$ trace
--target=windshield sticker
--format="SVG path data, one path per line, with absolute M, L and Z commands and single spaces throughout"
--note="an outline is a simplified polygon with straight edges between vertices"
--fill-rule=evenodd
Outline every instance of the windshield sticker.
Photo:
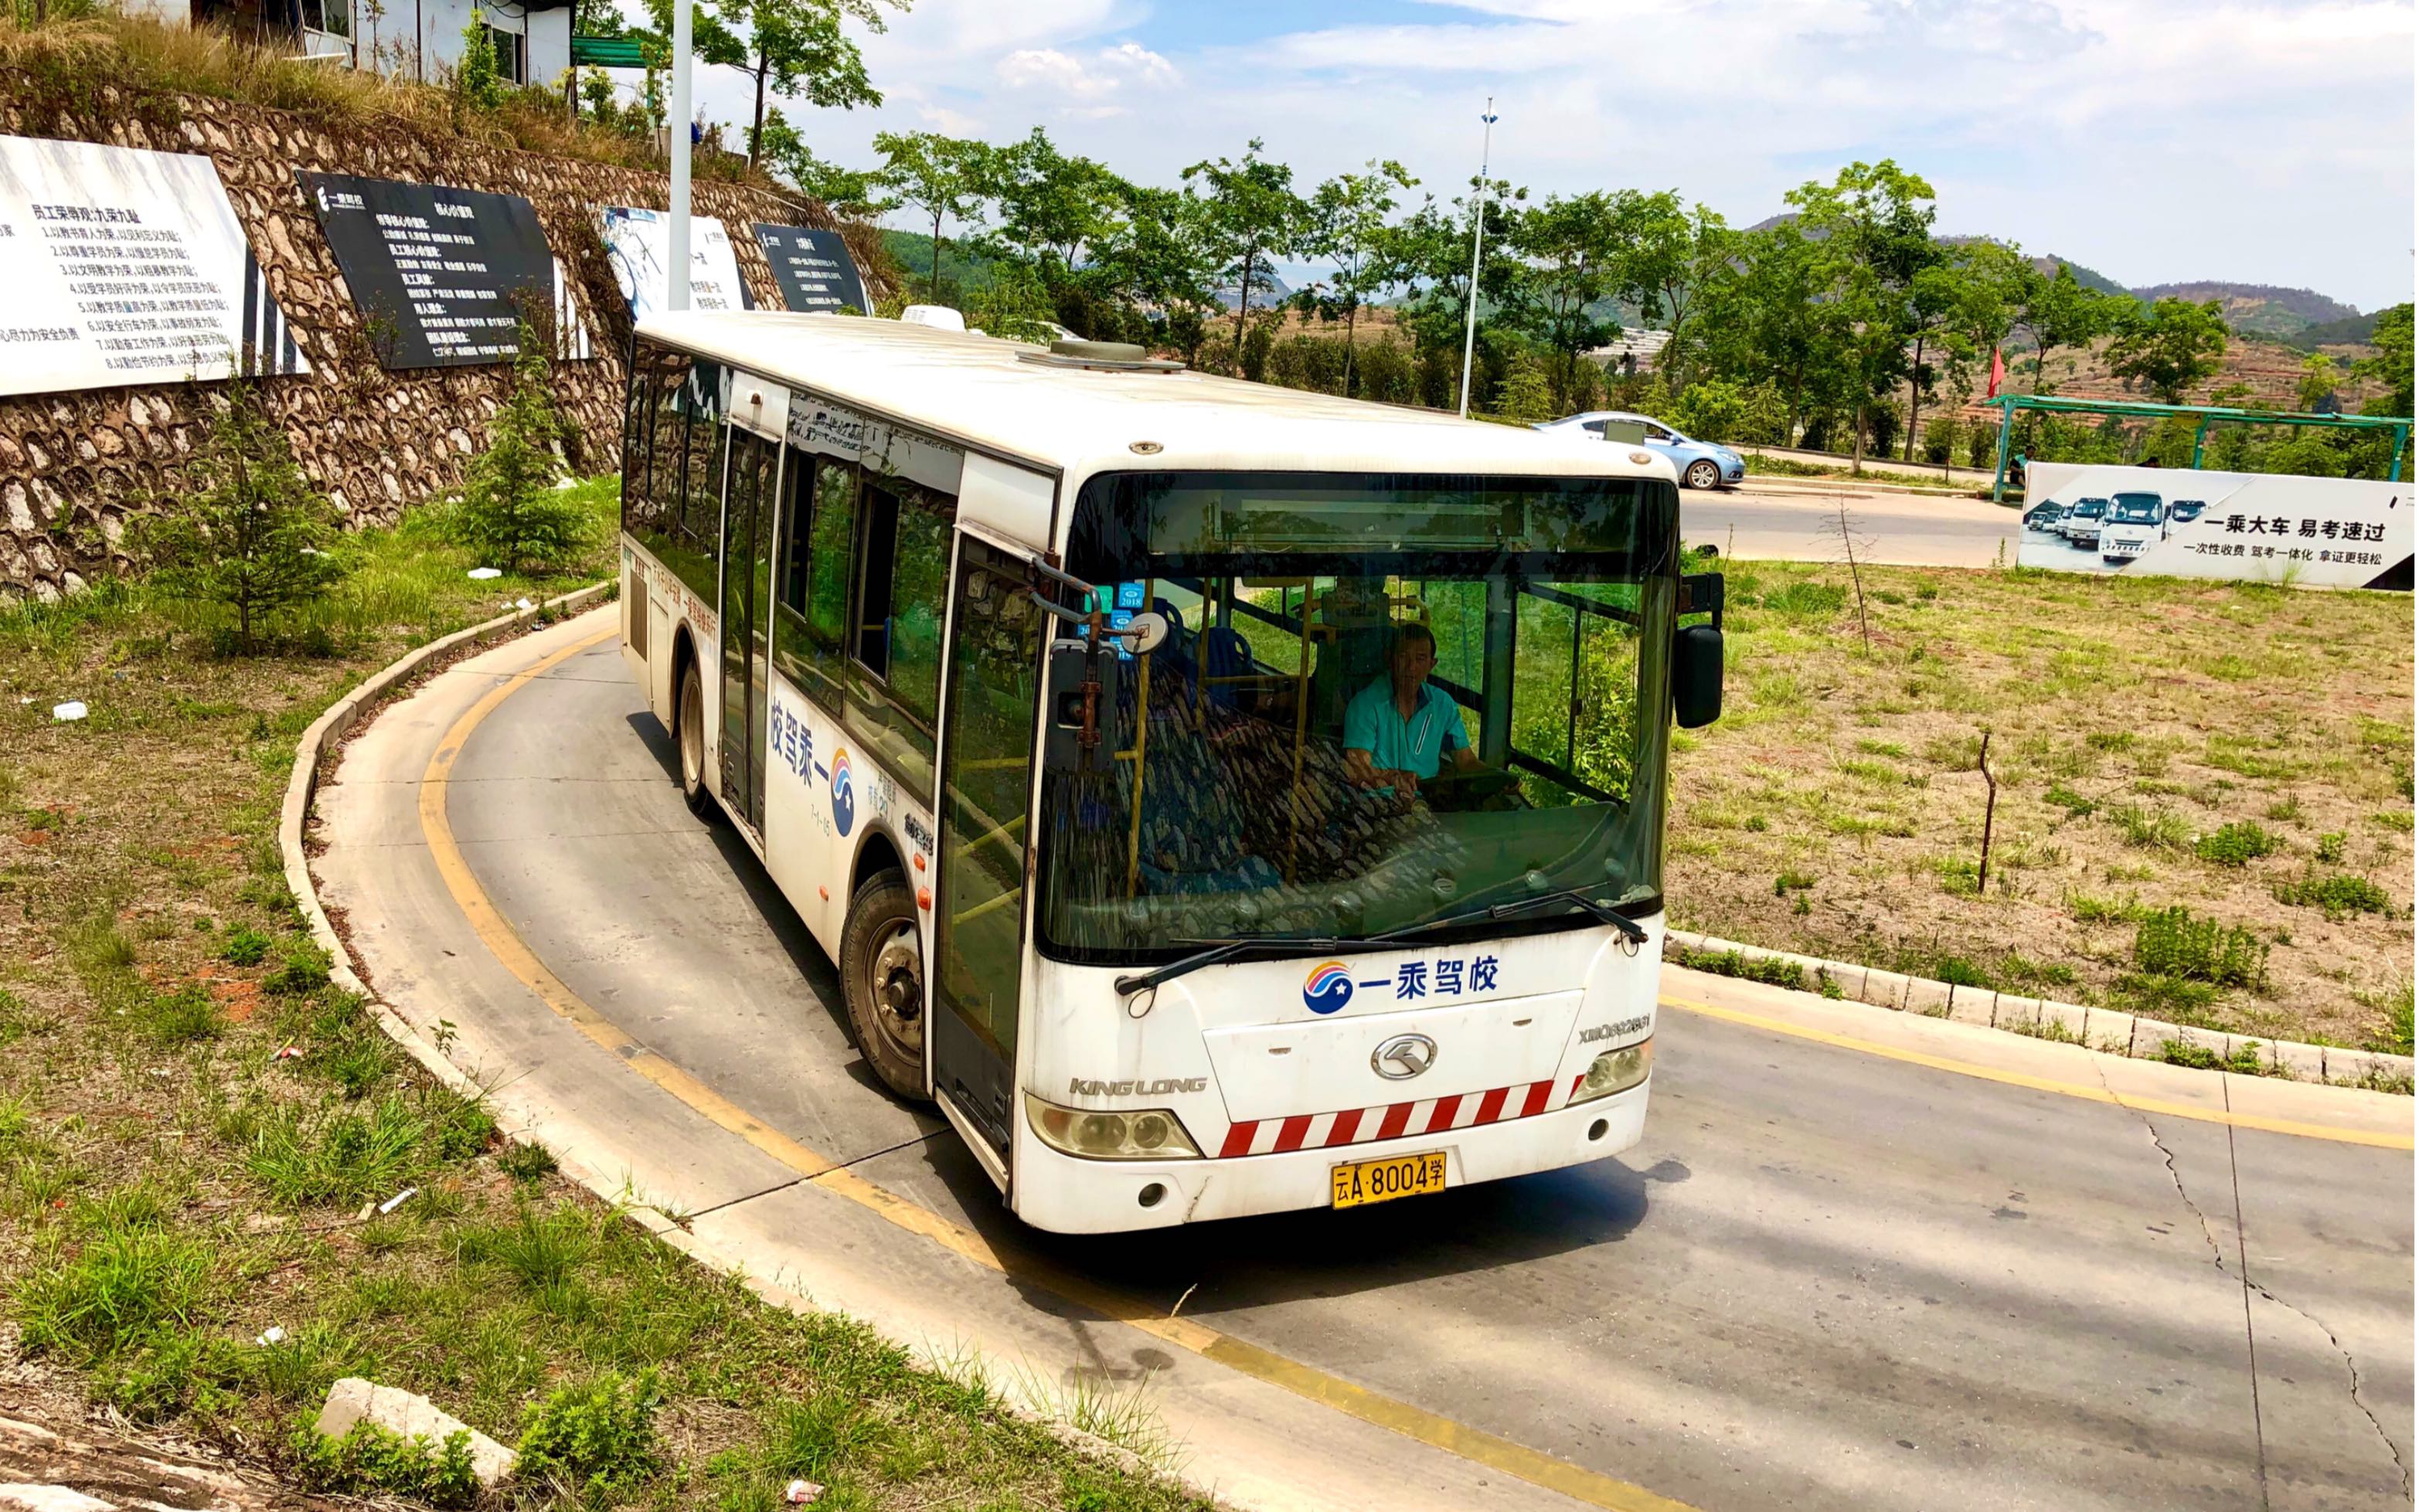
M 1325 961 L 1312 970 L 1302 991 L 1305 1008 L 1321 1016 L 1338 1012 L 1350 1002 L 1357 989 L 1392 989 L 1395 1001 L 1499 992 L 1500 956 L 1490 954 L 1467 958 L 1459 956 L 1402 962 L 1391 975 L 1355 981 L 1342 961 Z

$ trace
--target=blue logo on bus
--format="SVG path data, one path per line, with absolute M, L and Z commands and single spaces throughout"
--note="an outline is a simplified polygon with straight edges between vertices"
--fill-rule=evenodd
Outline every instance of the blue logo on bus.
M 1341 962 L 1330 960 L 1315 968 L 1306 980 L 1302 995 L 1305 1007 L 1315 1014 L 1326 1015 L 1339 1011 L 1348 1003 L 1354 992 L 1354 984 Z
M 849 757 L 844 748 L 836 748 L 829 769 L 829 777 L 833 819 L 839 834 L 843 837 L 849 834 L 853 826 L 855 811 L 854 792 Z

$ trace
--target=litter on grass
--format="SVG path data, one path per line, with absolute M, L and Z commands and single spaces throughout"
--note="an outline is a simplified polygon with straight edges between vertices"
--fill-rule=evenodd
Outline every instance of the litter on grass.
M 786 1500 L 793 1505 L 810 1504 L 820 1499 L 825 1489 L 823 1485 L 803 1479 L 794 1479 L 787 1486 Z
M 485 581 L 503 576 L 501 570 L 486 567 L 470 569 L 466 574 L 470 580 Z
M 415 1185 L 406 1188 L 378 1206 L 377 1211 L 380 1214 L 389 1214 L 416 1195 L 418 1190 Z
M 73 722 L 85 719 L 88 712 L 86 704 L 81 700 L 69 700 L 54 706 L 52 712 L 54 722 Z
M 261 1347 L 270 1347 L 282 1342 L 285 1337 L 285 1332 L 281 1326 L 273 1325 L 255 1337 L 255 1344 Z

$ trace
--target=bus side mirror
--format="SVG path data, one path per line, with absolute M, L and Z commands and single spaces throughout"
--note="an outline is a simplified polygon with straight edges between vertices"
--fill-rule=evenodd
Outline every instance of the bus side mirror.
M 1049 649 L 1045 689 L 1043 769 L 1059 774 L 1108 769 L 1109 764 L 1119 678 L 1119 659 L 1111 651 L 1096 655 L 1086 640 L 1069 638 L 1054 640 Z
M 1708 624 L 1681 627 L 1675 634 L 1672 670 L 1673 707 L 1676 723 L 1683 728 L 1700 728 L 1718 720 L 1721 712 L 1723 664 L 1723 638 L 1721 631 Z

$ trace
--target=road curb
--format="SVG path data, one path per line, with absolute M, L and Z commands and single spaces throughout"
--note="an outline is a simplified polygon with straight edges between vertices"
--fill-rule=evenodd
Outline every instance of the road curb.
M 382 999 L 356 970 L 348 948 L 325 911 L 309 867 L 306 829 L 330 753 L 386 697 L 457 649 L 500 643 L 540 622 L 552 622 L 586 610 L 618 588 L 618 579 L 609 579 L 468 628 L 408 652 L 354 687 L 321 714 L 300 737 L 280 815 L 278 836 L 285 880 L 313 941 L 330 959 L 330 978 L 336 986 L 360 998 L 386 1035 L 450 1092 L 484 1106 L 504 1137 L 528 1142 L 531 1129 L 508 1117 L 499 1098 Z M 578 1151 L 547 1146 L 561 1174 L 587 1190 L 612 1213 L 707 1270 L 737 1280 L 763 1302 L 801 1315 L 825 1311 L 805 1293 L 752 1272 L 743 1259 L 696 1236 L 678 1218 L 640 1199 L 626 1176 L 614 1176 L 590 1164 Z M 1133 1451 L 1009 1395 L 1001 1396 L 1009 1410 L 1079 1452 L 1132 1468 L 1145 1468 Z M 1192 1487 L 1192 1476 L 1172 1476 Z
M 2283 1079 L 2372 1090 L 2379 1081 L 2413 1079 L 2414 1058 L 2334 1046 L 2273 1040 L 2175 1024 L 2116 1011 L 1986 988 L 1945 983 L 1749 945 L 1672 928 L 1664 940 L 1689 954 L 1795 966 L 1807 979 L 1837 988 L 1839 999 L 1890 1011 L 1948 1018 L 2012 1034 L 2073 1043 L 2092 1051 L 2130 1059 L 2158 1059 L 2162 1045 L 2171 1041 L 2206 1049 L 2224 1061 L 2245 1045 L 2257 1047 L 2273 1076 Z M 1668 962 L 1689 969 L 1708 970 L 1704 963 L 1669 958 Z
M 536 623 L 578 613 L 617 588 L 619 581 L 609 579 L 475 625 L 409 651 L 343 695 L 300 738 L 280 816 L 278 836 L 286 884 L 314 943 L 330 956 L 330 978 L 339 988 L 362 999 L 384 1032 L 446 1089 L 498 1111 L 485 1088 L 390 1006 L 356 971 L 349 950 L 328 918 L 310 870 L 304 834 L 330 752 L 387 695 L 455 649 L 502 641 Z M 657 1235 L 678 1229 L 670 1217 L 634 1201 L 627 1186 L 589 1167 L 571 1151 L 550 1150 L 562 1172 L 633 1222 Z M 498 1124 L 509 1137 L 526 1133 L 499 1117 Z
M 1987 498 L 1971 491 L 1947 487 L 1934 487 L 1876 481 L 1869 479 L 1801 477 L 1793 475 L 1758 473 L 1750 469 L 1733 488 L 1835 496 L 1885 494 L 1918 498 L 1935 498 L 1987 502 Z

